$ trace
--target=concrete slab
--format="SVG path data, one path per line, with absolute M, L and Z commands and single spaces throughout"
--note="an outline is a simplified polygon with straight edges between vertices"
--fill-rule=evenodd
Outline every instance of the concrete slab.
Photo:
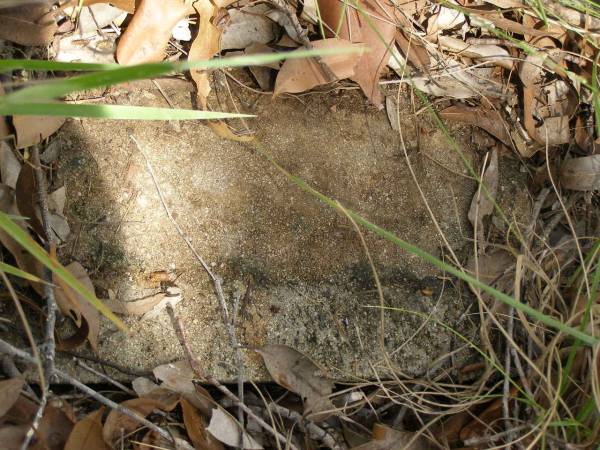
M 158 291 L 148 279 L 154 271 L 166 270 L 175 273 L 184 296 L 176 311 L 185 322 L 193 346 L 208 370 L 225 380 L 233 378 L 232 355 L 210 283 L 165 214 L 143 160 L 128 134 L 133 133 L 148 154 L 169 207 L 197 250 L 223 278 L 228 297 L 241 296 L 249 282 L 253 287 L 241 310 L 238 331 L 242 344 L 256 347 L 266 343 L 286 343 L 309 355 L 340 378 L 374 377 L 374 370 L 389 374 L 381 349 L 381 339 L 396 365 L 407 374 L 420 374 L 460 344 L 436 320 L 468 334 L 472 328 L 464 314 L 470 302 L 421 260 L 366 232 L 366 241 L 384 285 L 386 306 L 414 309 L 434 318 L 423 326 L 423 319 L 400 312 L 386 312 L 382 332 L 375 286 L 360 239 L 348 220 L 293 186 L 263 158 L 246 145 L 221 139 L 199 122 L 162 123 L 137 121 L 71 120 L 58 135 L 61 150 L 55 182 L 67 185 L 67 213 L 73 233 L 61 254 L 80 261 L 89 271 L 101 297 L 113 291 L 119 301 L 130 301 Z M 288 170 L 370 220 L 430 252 L 440 256 L 441 241 L 411 175 L 396 132 L 392 131 L 385 113 L 367 107 L 361 93 L 351 90 L 276 99 L 235 88 L 233 92 L 242 109 L 259 116 L 248 121 L 260 140 Z M 413 120 L 409 100 L 401 100 L 401 121 L 414 172 L 450 244 L 464 256 L 471 231 L 466 216 L 475 187 L 441 132 L 422 115 Z M 127 337 L 104 323 L 99 357 L 136 369 L 148 369 L 183 355 L 165 313 L 148 322 L 132 317 L 124 318 L 133 333 Z M 140 105 L 168 106 L 156 86 L 148 81 L 111 89 L 103 101 Z M 182 80 L 161 80 L 162 89 L 177 107 L 191 107 L 191 84 Z M 246 352 L 247 377 L 258 380 L 267 377 L 258 355 Z M 455 134 L 471 159 L 479 158 L 469 146 L 470 132 L 459 128 Z

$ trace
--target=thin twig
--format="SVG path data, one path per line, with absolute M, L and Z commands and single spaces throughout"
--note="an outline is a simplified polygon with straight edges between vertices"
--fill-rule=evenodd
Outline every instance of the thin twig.
M 107 375 L 100 372 L 94 369 L 76 358 L 74 358 L 75 364 L 83 369 L 104 380 L 125 392 L 126 393 L 135 397 L 137 396 L 136 392 L 129 388 L 125 386 L 121 383 L 113 379 Z
M 70 351 L 66 350 L 62 350 L 58 349 L 58 352 L 79 359 L 87 360 L 88 361 L 99 364 L 99 365 L 109 367 L 118 371 L 124 374 L 129 375 L 135 377 L 145 377 L 152 376 L 152 371 L 137 371 L 124 367 L 112 362 L 103 360 L 99 358 Z
M 151 430 L 156 432 L 171 443 L 174 443 L 174 440 L 169 432 L 151 422 L 137 412 L 116 403 L 100 394 L 76 379 L 58 369 L 55 369 L 55 375 L 60 379 L 70 384 L 85 394 L 113 410 L 138 422 Z M 35 358 L 26 352 L 13 346 L 0 338 L 0 352 L 11 356 L 20 358 L 30 363 L 35 363 Z
M 48 268 L 44 267 L 42 274 L 42 279 L 47 282 L 43 286 L 43 290 L 46 301 L 46 320 L 44 346 L 45 368 L 46 383 L 49 385 L 53 376 L 56 350 L 55 338 L 54 337 L 57 308 L 55 297 L 54 289 L 52 285 L 52 276 L 51 272 Z M 52 231 L 48 206 L 46 179 L 42 169 L 39 154 L 39 146 L 33 146 L 31 157 L 35 175 L 38 200 L 41 212 L 42 223 L 46 239 L 46 251 L 50 251 L 53 245 Z
M 191 348 L 186 338 L 182 321 L 174 315 L 175 313 L 171 305 L 167 305 L 167 311 L 170 317 L 172 324 L 180 343 L 184 350 L 187 359 L 196 376 L 214 386 L 220 391 L 236 406 L 242 408 L 247 415 L 254 420 L 264 429 L 269 432 L 281 443 L 287 446 L 291 450 L 299 450 L 293 444 L 289 443 L 285 437 L 270 425 L 257 415 L 226 387 L 211 375 L 207 374 L 200 365 L 198 359 Z

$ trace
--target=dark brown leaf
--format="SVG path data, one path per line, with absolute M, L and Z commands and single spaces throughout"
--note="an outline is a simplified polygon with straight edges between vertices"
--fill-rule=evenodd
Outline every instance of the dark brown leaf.
M 74 425 L 74 421 L 72 415 L 72 411 L 68 405 L 60 400 L 56 400 L 52 404 L 48 405 L 45 410 L 36 434 L 37 439 L 35 445 L 31 446 L 31 450 L 63 450 Z
M 32 165 L 26 162 L 22 167 L 17 180 L 16 189 L 16 202 L 20 215 L 28 218 L 27 222 L 32 229 L 44 240 L 46 240 L 46 234 L 39 218 L 38 211 L 37 197 L 38 193 L 37 184 L 35 176 L 35 171 Z
M 139 413 L 144 417 L 148 415 L 154 410 L 170 411 L 174 409 L 179 401 L 179 395 L 172 393 L 173 392 L 158 389 L 152 392 L 153 397 L 145 397 L 128 400 L 120 404 Z M 122 432 L 126 434 L 136 429 L 140 425 L 138 421 L 122 414 L 115 410 L 112 410 L 107 417 L 104 425 L 102 434 L 104 441 L 112 448 L 120 437 Z
M 395 41 L 407 60 L 422 72 L 430 67 L 430 61 L 429 54 L 424 46 L 416 39 L 408 39 L 403 32 L 400 31 L 396 34 Z
M 14 378 L 0 381 L 0 420 L 5 415 L 16 402 L 20 396 L 21 390 L 24 384 L 24 379 L 20 378 Z
M 64 117 L 44 116 L 23 116 L 15 115 L 12 122 L 16 132 L 17 143 L 16 148 L 21 149 L 35 145 L 39 143 L 53 134 L 63 125 L 66 119 Z
M 356 66 L 355 73 L 351 79 L 357 82 L 369 100 L 376 106 L 381 106 L 383 101 L 379 86 L 379 79 L 390 57 L 388 49 L 392 45 L 396 34 L 395 15 L 395 8 L 393 4 L 385 2 L 378 2 L 370 0 L 358 0 L 361 12 L 354 8 L 347 8 L 344 3 L 337 0 L 317 0 L 322 20 L 329 28 L 326 32 L 329 38 L 334 36 L 330 30 L 338 30 L 338 24 L 342 24 L 337 37 L 348 40 L 354 43 L 363 43 L 369 50 L 363 53 Z M 360 16 L 367 13 L 370 18 L 369 22 Z
M 24 439 L 30 427 L 27 425 L 4 425 L 0 427 L 0 441 L 2 444 L 2 450 L 20 450 Z
M 330 82 L 317 61 L 313 59 L 299 58 L 295 58 L 286 60 L 279 71 L 275 84 L 274 93 L 276 95 L 284 93 L 295 93 L 307 91 L 316 86 L 326 84 Z M 358 62 L 362 57 L 360 53 L 348 53 L 339 55 L 326 56 L 320 59 L 327 65 L 338 80 L 352 77 L 355 73 L 355 69 Z M 349 41 L 342 39 L 331 38 L 312 42 L 313 49 L 323 49 L 346 48 L 355 45 Z
M 98 337 L 100 326 L 100 314 L 96 308 L 92 305 L 82 296 L 69 287 L 57 276 L 53 274 L 53 281 L 56 286 L 55 295 L 57 304 L 63 314 L 72 318 L 79 330 L 70 340 L 62 340 L 63 348 L 72 348 L 84 342 L 87 337 L 92 348 L 97 352 L 98 344 Z M 94 287 L 84 267 L 79 262 L 73 262 L 65 267 L 81 283 L 91 292 L 95 293 Z
M 71 432 L 64 448 L 64 450 L 111 450 L 104 441 L 102 433 L 102 416 L 105 408 L 100 408 L 100 409 L 89 414 L 83 419 L 75 424 Z
M 373 438 L 371 441 L 353 448 L 353 450 L 427 450 L 431 448 L 424 437 L 418 436 L 413 432 L 399 431 L 382 424 L 376 423 L 373 427 Z
M 206 431 L 207 425 L 204 418 L 196 408 L 185 399 L 181 400 L 184 423 L 188 435 L 196 450 L 221 450 L 224 448 L 222 444 Z
M 491 134 L 507 146 L 511 147 L 511 139 L 509 134 L 507 125 L 499 111 L 491 110 L 480 107 L 470 107 L 461 105 L 457 105 L 446 108 L 438 114 L 444 119 L 479 127 Z
M 51 43 L 58 28 L 55 20 L 51 12 L 49 12 L 48 4 L 41 3 L 24 5 L 8 8 L 0 8 L 0 39 L 28 46 L 44 46 Z

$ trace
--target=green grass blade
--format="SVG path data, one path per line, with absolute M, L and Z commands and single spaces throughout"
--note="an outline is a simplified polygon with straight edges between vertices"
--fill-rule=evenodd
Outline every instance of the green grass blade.
M 417 256 L 444 271 L 474 286 L 491 295 L 496 299 L 523 312 L 538 321 L 580 340 L 591 347 L 600 344 L 600 339 L 563 323 L 556 319 L 543 313 L 488 285 L 480 280 L 449 264 L 437 258 L 433 255 L 408 242 L 403 240 L 392 233 L 372 223 L 350 209 L 343 209 L 354 220 L 369 230 L 409 252 Z M 341 211 L 338 203 L 334 200 L 311 187 L 302 179 L 291 174 L 278 164 L 270 154 L 259 143 L 254 143 L 253 148 L 268 160 L 296 186 L 317 198 L 335 210 Z
M 89 63 L 67 62 L 24 59 L 5 59 L 0 62 L 0 72 L 18 70 L 41 71 L 63 71 L 67 72 L 74 71 L 101 71 L 122 68 L 123 66 L 116 63 Z
M 4 262 L 0 262 L 0 271 L 34 282 L 39 283 L 45 283 L 44 281 L 36 276 Z
M 349 48 L 306 50 L 289 52 L 253 55 L 197 61 L 190 61 L 175 63 L 168 62 L 143 64 L 131 66 L 122 66 L 108 70 L 40 83 L 19 90 L 0 98 L 0 102 L 37 102 L 59 98 L 72 92 L 114 85 L 119 83 L 144 79 L 148 79 L 174 72 L 181 72 L 192 69 L 217 69 L 229 67 L 242 67 L 265 64 L 286 59 L 334 55 L 359 52 L 363 50 L 358 48 L 347 47 Z M 2 60 L 0 64 L 0 71 L 20 69 L 19 60 Z M 55 63 L 47 62 L 47 67 L 52 67 Z
M 0 211 L 0 227 L 35 258 L 59 277 L 71 288 L 79 294 L 102 314 L 110 320 L 123 331 L 128 331 L 123 322 L 98 299 L 93 293 L 89 291 L 65 268 L 60 264 L 49 257 L 45 250 L 30 237 L 28 233 L 11 220 L 9 216 Z
M 208 111 L 134 106 L 94 104 L 43 103 L 0 103 L 0 115 L 34 115 L 74 117 L 101 118 L 131 120 L 208 120 L 245 117 L 246 119 L 254 115 Z

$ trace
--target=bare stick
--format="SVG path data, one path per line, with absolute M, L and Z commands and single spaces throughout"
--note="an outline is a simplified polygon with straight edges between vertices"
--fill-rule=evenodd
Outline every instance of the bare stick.
M 174 444 L 174 440 L 169 432 L 151 422 L 137 412 L 116 403 L 100 394 L 69 375 L 55 368 L 55 373 L 59 378 L 73 386 L 85 394 L 93 398 L 104 405 L 136 421 L 150 429 L 158 433 L 168 441 Z M 35 363 L 35 359 L 28 353 L 13 346 L 5 341 L 0 339 L 0 353 L 8 354 L 14 357 L 18 357 L 30 363 Z
M 347 446 L 343 443 L 337 442 L 334 437 L 325 430 L 317 425 L 313 422 L 305 420 L 299 412 L 292 411 L 274 403 L 268 405 L 268 409 L 280 415 L 281 417 L 292 420 L 296 422 L 301 431 L 305 431 L 311 439 L 319 441 L 327 447 L 333 450 L 346 450 Z
M 121 383 L 102 373 L 94 369 L 76 358 L 74 358 L 76 365 L 104 380 L 125 392 L 126 393 L 135 397 L 138 395 L 131 389 L 125 386 Z
M 175 313 L 171 305 L 167 305 L 167 311 L 170 317 L 174 329 L 182 347 L 183 347 L 187 359 L 192 369 L 199 378 L 206 381 L 215 387 L 225 395 L 234 405 L 243 409 L 246 414 L 257 422 L 264 429 L 269 432 L 281 443 L 291 450 L 299 450 L 293 444 L 289 443 L 287 439 L 264 420 L 258 416 L 225 386 L 221 384 L 218 380 L 211 375 L 207 374 L 199 364 L 198 360 L 185 337 L 182 321 L 175 316 Z
M 235 332 L 234 324 L 230 316 L 227 306 L 222 287 L 222 278 L 213 273 L 209 266 L 202 257 L 196 250 L 189 239 L 173 216 L 165 200 L 157 180 L 152 166 L 149 159 L 139 143 L 133 135 L 129 135 L 144 158 L 146 163 L 147 169 L 151 177 L 158 194 L 161 203 L 165 212 L 175 228 L 177 232 L 184 241 L 194 256 L 199 262 L 212 281 L 214 290 L 220 306 L 223 322 L 227 332 L 231 344 L 235 353 L 235 359 L 238 370 L 238 386 L 239 390 L 238 394 L 243 404 L 243 362 L 239 344 Z M 243 413 L 239 412 L 240 424 L 244 427 Z
M 48 268 L 44 267 L 42 277 L 46 282 L 43 286 L 43 291 L 46 298 L 46 321 L 44 347 L 46 384 L 49 385 L 54 373 L 54 369 L 56 349 L 54 334 L 57 308 L 55 297 L 54 289 L 52 285 L 52 276 L 51 272 Z M 50 216 L 48 207 L 46 178 L 41 166 L 39 154 L 39 146 L 33 146 L 31 157 L 35 175 L 38 200 L 41 212 L 43 228 L 46 235 L 46 251 L 50 251 L 53 245 L 52 232 L 50 221 Z

